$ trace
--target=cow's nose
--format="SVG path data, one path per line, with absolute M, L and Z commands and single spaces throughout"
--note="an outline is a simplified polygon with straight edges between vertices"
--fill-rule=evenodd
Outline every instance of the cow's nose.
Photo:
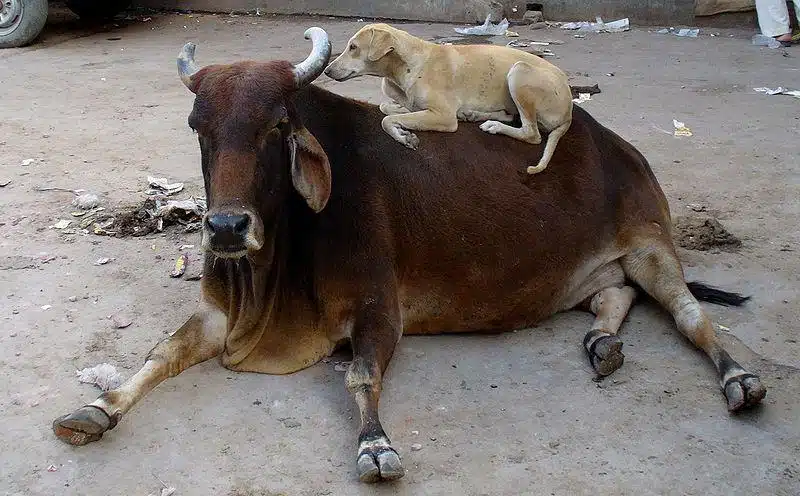
M 242 238 L 246 235 L 250 225 L 250 216 L 245 214 L 217 214 L 206 217 L 206 225 L 211 234 L 216 235 L 227 235 Z

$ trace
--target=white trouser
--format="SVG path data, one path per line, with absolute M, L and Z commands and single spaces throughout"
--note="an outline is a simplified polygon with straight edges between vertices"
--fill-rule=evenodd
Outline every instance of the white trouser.
M 789 14 L 785 0 L 755 0 L 758 20 L 762 34 L 766 36 L 775 37 L 790 33 L 790 21 Z M 800 11 L 798 6 L 799 0 L 793 2 L 796 17 L 800 20 Z

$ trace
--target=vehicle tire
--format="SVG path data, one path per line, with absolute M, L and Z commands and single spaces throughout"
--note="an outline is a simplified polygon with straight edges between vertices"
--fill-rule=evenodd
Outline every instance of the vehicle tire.
M 35 40 L 44 27 L 48 13 L 48 0 L 0 0 L 0 48 L 7 48 L 20 47 L 28 44 Z
M 130 6 L 133 0 L 67 0 L 66 4 L 69 9 L 83 19 L 92 20 L 100 20 L 109 19 Z

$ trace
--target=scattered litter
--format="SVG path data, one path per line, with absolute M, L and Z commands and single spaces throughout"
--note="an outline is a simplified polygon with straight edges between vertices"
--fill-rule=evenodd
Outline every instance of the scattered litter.
M 188 260 L 188 256 L 184 253 L 179 256 L 176 260 L 174 270 L 170 273 L 170 277 L 175 278 L 181 277 L 185 273 Z
M 675 136 L 683 136 L 688 137 L 693 135 L 690 129 L 682 122 L 673 119 L 673 123 L 675 130 L 673 134 Z
M 60 220 L 57 222 L 52 226 L 51 227 L 55 229 L 66 229 L 73 222 L 70 220 Z
M 730 330 L 731 329 L 723 325 L 719 324 L 718 323 L 718 327 L 722 330 L 726 332 L 729 332 Z
M 99 205 L 99 198 L 97 195 L 90 193 L 86 193 L 75 197 L 72 202 L 72 205 L 82 210 L 91 210 Z
M 51 465 L 48 466 L 47 469 L 48 472 L 55 472 L 59 469 L 56 466 L 51 464 Z
M 41 305 L 41 309 L 47 311 L 45 310 L 50 310 L 48 309 L 52 308 L 52 305 L 47 304 L 42 306 Z
M 341 362 L 335 362 L 334 366 L 334 370 L 338 372 L 346 372 L 352 362 L 348 361 L 345 361 Z
M 5 180 L 0 180 L 0 187 L 5 187 L 9 185 L 12 181 L 10 179 L 8 180 L 3 179 Z
M 113 258 L 105 257 L 96 260 L 94 263 L 95 266 L 98 266 L 107 264 L 113 260 L 115 260 Z
M 83 369 L 76 372 L 79 382 L 84 383 L 93 384 L 103 391 L 107 391 L 116 388 L 122 384 L 122 378 L 114 366 L 107 363 L 103 363 L 92 367 Z
M 605 32 L 612 33 L 627 31 L 630 29 L 629 19 L 625 18 L 607 23 L 604 22 L 600 16 L 597 16 L 595 24 L 589 21 L 569 22 L 561 25 L 561 29 L 584 31 L 599 33 Z
M 707 210 L 707 206 L 702 204 L 694 203 L 686 205 L 688 206 L 686 207 L 695 212 L 706 212 Z
M 580 104 L 591 100 L 591 95 L 588 93 L 579 93 L 578 97 L 571 100 L 575 103 Z
M 195 248 L 195 245 L 193 244 L 184 244 L 179 247 L 179 251 L 188 250 L 186 249 L 191 249 Z
M 168 485 L 162 480 L 153 473 L 151 473 L 159 482 L 162 486 L 161 493 L 160 491 L 160 496 L 171 496 L 176 492 L 176 488 Z M 151 492 L 148 496 L 159 496 Z
M 163 194 L 169 196 L 178 193 L 184 189 L 184 182 L 169 183 L 168 178 L 157 178 L 148 176 L 147 180 L 150 187 L 145 193 L 149 195 L 156 195 Z
M 419 431 L 417 430 L 412 430 L 411 433 L 413 435 L 419 435 Z
M 78 300 L 77 296 L 73 296 L 75 295 L 68 297 L 68 301 L 73 302 L 77 302 Z
M 657 31 L 655 32 L 658 34 L 668 34 L 672 28 L 666 29 L 668 28 L 664 28 Z
M 752 37 L 752 44 L 756 46 L 766 46 L 771 49 L 781 48 L 782 46 L 781 42 L 772 37 L 761 34 L 757 34 Z
M 754 91 L 766 93 L 768 95 L 779 95 L 779 94 L 791 96 L 796 98 L 800 98 L 800 90 L 789 90 L 782 87 L 778 87 L 774 89 L 772 89 L 765 87 L 754 88 Z
M 21 162 L 21 166 L 29 166 L 35 162 L 35 159 L 25 159 Z
M 110 317 L 114 328 L 119 329 L 123 329 L 129 327 L 132 323 L 132 319 L 125 316 L 117 315 Z
M 613 73 L 606 73 L 606 76 L 611 77 L 615 76 L 615 74 Z
M 42 186 L 34 187 L 34 190 L 39 192 L 58 191 L 68 192 L 77 195 L 83 194 L 86 191 L 82 189 L 72 189 L 57 187 Z
M 585 38 L 585 35 L 581 34 L 574 34 L 573 37 L 576 38 L 582 39 L 580 38 Z
M 504 33 L 506 37 L 519 37 L 519 33 L 513 31 L 507 30 Z
M 585 93 L 591 95 L 597 94 L 601 93 L 601 91 L 598 84 L 595 84 L 591 86 L 586 86 L 570 85 L 570 88 L 573 99 L 578 98 L 580 94 Z
M 150 17 L 146 17 L 141 20 L 143 22 L 148 22 L 152 20 L 152 18 Z
M 491 15 L 487 15 L 485 21 L 482 25 L 463 28 L 454 28 L 455 32 L 464 35 L 494 36 L 505 34 L 509 26 L 509 22 L 505 17 L 497 24 L 491 24 Z
M 506 46 L 519 49 L 527 48 L 533 46 L 540 46 L 543 44 L 539 43 L 519 40 L 515 40 L 508 42 Z M 548 48 L 541 49 L 538 48 L 530 50 L 524 50 L 534 54 L 541 57 L 552 56 L 557 55 Z
M 411 451 L 419 451 L 422 449 L 422 445 L 418 443 L 414 443 L 410 445 Z
M 683 28 L 674 33 L 675 35 L 681 37 L 691 37 L 695 38 L 698 36 L 699 32 L 699 28 L 691 29 L 687 28 Z

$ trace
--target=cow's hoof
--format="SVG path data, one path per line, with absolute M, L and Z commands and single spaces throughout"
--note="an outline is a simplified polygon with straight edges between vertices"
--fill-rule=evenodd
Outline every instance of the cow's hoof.
M 759 404 L 766 394 L 766 387 L 763 386 L 758 376 L 748 373 L 744 373 L 737 376 L 731 377 L 723 386 L 723 391 L 727 401 L 729 412 L 735 412 Z
M 591 363 L 596 372 L 601 376 L 605 376 L 609 375 L 621 367 L 624 361 L 624 355 L 621 350 L 623 345 L 622 341 L 615 335 L 611 335 L 597 330 L 593 330 L 588 333 L 585 339 L 584 344 Z
M 81 446 L 99 440 L 105 431 L 109 430 L 112 424 L 111 419 L 102 409 L 92 406 L 85 406 L 72 413 L 58 418 L 53 423 L 53 430 L 56 436 L 63 441 L 69 444 Z
M 374 483 L 384 481 L 389 481 L 399 479 L 405 475 L 405 471 L 402 466 L 399 456 L 396 451 L 387 444 L 374 446 L 365 447 L 360 450 L 357 462 L 357 469 L 360 481 L 368 483 Z

